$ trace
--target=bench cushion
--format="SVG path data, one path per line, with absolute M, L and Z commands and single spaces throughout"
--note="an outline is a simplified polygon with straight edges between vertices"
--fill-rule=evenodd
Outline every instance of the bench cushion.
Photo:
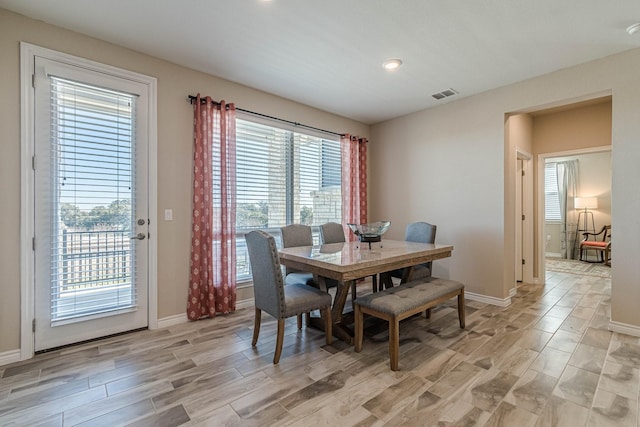
M 419 307 L 452 292 L 463 289 L 464 285 L 460 282 L 432 277 L 416 280 L 379 292 L 360 297 L 355 300 L 355 303 L 363 307 L 367 307 L 380 312 L 393 315 L 398 315 Z

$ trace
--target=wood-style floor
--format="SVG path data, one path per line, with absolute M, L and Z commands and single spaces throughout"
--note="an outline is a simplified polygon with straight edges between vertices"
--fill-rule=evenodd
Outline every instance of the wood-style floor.
M 39 426 L 119 426 L 223 426 L 312 425 L 351 426 L 401 425 L 412 426 L 638 426 L 640 375 L 640 339 L 608 331 L 610 279 L 550 271 L 546 285 L 521 285 L 510 307 L 504 308 L 467 301 L 467 329 L 459 330 L 454 301 L 433 311 L 431 320 L 416 316 L 401 323 L 400 372 L 389 370 L 386 324 L 370 324 L 361 354 L 339 340 L 326 347 L 322 333 L 311 329 L 297 330 L 294 317 L 289 323 L 280 365 L 272 365 L 276 323 L 265 314 L 257 348 L 251 348 L 253 308 L 240 310 L 235 314 L 154 331 L 144 331 L 39 355 L 30 360 L 0 367 L 0 425 Z M 360 290 L 366 293 L 369 283 L 363 283 Z

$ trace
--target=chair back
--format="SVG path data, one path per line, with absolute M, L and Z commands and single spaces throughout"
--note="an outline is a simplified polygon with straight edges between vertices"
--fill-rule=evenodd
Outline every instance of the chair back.
M 281 228 L 280 227 L 282 238 L 282 245 L 284 248 L 300 246 L 309 246 L 313 245 L 312 231 L 310 226 L 299 224 L 292 224 Z
M 251 266 L 253 280 L 255 307 L 260 309 L 277 318 L 281 318 L 285 311 L 284 294 L 284 282 L 275 239 L 269 234 L 260 230 L 256 230 L 250 232 L 245 235 Z
M 434 243 L 436 234 L 437 226 L 430 224 L 426 222 L 414 222 L 406 226 L 405 241 L 424 243 Z
M 282 239 L 282 247 L 284 248 L 302 246 L 312 246 L 313 244 L 312 230 L 310 226 L 299 224 L 292 224 L 280 228 Z M 300 270 L 293 269 L 285 266 L 285 275 L 296 272 L 299 272 Z
M 334 222 L 328 222 L 320 226 L 320 238 L 321 244 L 339 243 L 346 242 L 344 231 L 342 225 Z
M 407 225 L 406 229 L 405 238 L 406 241 L 422 243 L 434 243 L 436 234 L 437 226 L 426 222 L 415 222 Z M 429 269 L 429 274 L 431 273 L 432 267 L 432 262 L 428 262 L 421 265 Z

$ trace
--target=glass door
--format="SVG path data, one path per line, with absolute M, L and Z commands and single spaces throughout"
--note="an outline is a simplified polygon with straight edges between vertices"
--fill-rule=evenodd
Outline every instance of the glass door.
M 36 117 L 35 178 L 35 238 L 34 242 L 36 266 L 35 301 L 35 347 L 37 351 L 148 326 L 147 282 L 148 248 L 147 143 L 145 108 L 138 108 L 147 101 L 145 93 L 134 82 L 46 59 L 36 57 L 35 68 Z

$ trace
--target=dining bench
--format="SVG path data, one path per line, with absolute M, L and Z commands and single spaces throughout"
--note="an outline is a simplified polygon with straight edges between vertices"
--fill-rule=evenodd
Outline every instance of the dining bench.
M 429 319 L 431 308 L 456 296 L 458 300 L 458 315 L 460 328 L 465 329 L 464 285 L 460 282 L 432 277 L 422 279 L 412 281 L 378 292 L 357 298 L 354 303 L 355 317 L 355 352 L 361 352 L 363 343 L 364 315 L 366 314 L 389 322 L 389 353 L 391 370 L 397 371 L 399 363 L 399 322 L 420 312 L 424 311 Z

